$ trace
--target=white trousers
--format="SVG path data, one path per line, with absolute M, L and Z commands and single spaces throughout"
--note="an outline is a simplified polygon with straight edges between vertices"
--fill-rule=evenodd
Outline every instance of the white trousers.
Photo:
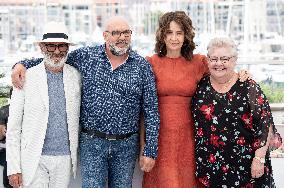
M 71 160 L 70 155 L 60 156 L 52 156 L 42 155 L 40 159 L 38 167 L 32 181 L 30 185 L 26 186 L 23 186 L 23 188 L 67 188 L 69 184 L 71 173 Z

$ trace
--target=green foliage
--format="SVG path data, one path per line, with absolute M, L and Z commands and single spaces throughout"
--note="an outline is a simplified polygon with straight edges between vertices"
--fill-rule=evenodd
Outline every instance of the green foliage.
M 260 83 L 261 88 L 268 99 L 269 103 L 284 103 L 284 88 L 279 85 L 272 83 L 269 84 L 265 83 L 261 82 L 263 83 Z
M 7 101 L 8 96 L 9 98 L 10 86 L 1 86 L 0 89 L 0 107 L 1 107 L 7 104 L 8 100 Z M 1 78 L 5 77 L 5 73 L 0 73 L 0 78 Z
M 2 106 L 3 100 L 2 98 L 6 98 L 9 97 L 10 91 L 11 86 L 10 86 L 6 84 L 2 84 L 1 82 L 0 89 L 0 106 Z M 4 77 L 5 77 L 5 73 L 0 73 L 0 79 Z
M 8 98 L 10 93 L 10 88 L 12 87 L 8 86 L 4 86 L 0 87 L 0 98 Z
M 7 98 L 0 98 L 0 107 L 1 107 L 7 104 L 8 101 Z
M 5 73 L 0 73 L 0 78 L 3 78 L 5 75 Z

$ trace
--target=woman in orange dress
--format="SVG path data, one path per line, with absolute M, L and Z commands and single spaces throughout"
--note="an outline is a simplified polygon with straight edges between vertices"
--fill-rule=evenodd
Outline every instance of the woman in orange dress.
M 143 186 L 145 188 L 195 188 L 200 186 L 195 177 L 194 141 L 193 130 L 193 122 L 190 108 L 191 104 L 191 99 L 195 92 L 197 84 L 204 75 L 208 73 L 207 61 L 204 55 L 194 55 L 195 43 L 193 42 L 194 34 L 192 23 L 190 18 L 183 11 L 167 12 L 159 19 L 159 27 L 157 31 L 155 50 L 157 54 L 147 58 L 151 64 L 156 77 L 156 82 L 158 93 L 159 109 L 161 121 L 159 134 L 158 155 L 155 165 L 151 171 L 147 172 L 150 169 L 141 169 L 147 171 L 144 173 Z

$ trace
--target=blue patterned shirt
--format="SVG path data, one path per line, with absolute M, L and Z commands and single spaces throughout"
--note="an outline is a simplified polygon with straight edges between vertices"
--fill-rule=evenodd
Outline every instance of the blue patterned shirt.
M 125 63 L 113 70 L 110 62 L 106 54 L 105 45 L 93 47 L 83 47 L 69 53 L 67 63 L 75 67 L 80 71 L 82 78 L 82 96 L 80 124 L 84 129 L 97 130 L 109 134 L 123 134 L 139 131 L 139 120 L 141 112 L 143 112 L 146 132 L 146 143 L 143 155 L 148 157 L 157 158 L 158 136 L 160 121 L 158 110 L 158 102 L 154 75 L 150 64 L 142 57 L 130 49 L 129 55 Z M 28 68 L 40 63 L 43 59 L 33 59 L 20 62 Z

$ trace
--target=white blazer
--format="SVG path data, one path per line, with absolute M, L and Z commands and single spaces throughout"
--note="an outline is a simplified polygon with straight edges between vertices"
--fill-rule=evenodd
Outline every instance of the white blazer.
M 18 173 L 22 173 L 24 186 L 28 186 L 31 182 L 37 169 L 42 151 L 47 127 L 49 112 L 49 100 L 48 93 L 47 76 L 44 63 L 40 63 L 40 64 L 31 68 L 26 71 L 26 77 L 24 86 L 21 90 L 14 88 L 10 104 L 8 124 L 7 126 L 6 145 L 7 174 L 10 175 Z M 78 143 L 79 121 L 80 112 L 81 90 L 81 77 L 78 71 L 72 66 L 65 64 L 63 70 L 63 79 L 66 102 L 66 108 L 68 129 L 73 175 L 76 176 L 77 161 L 78 153 Z

